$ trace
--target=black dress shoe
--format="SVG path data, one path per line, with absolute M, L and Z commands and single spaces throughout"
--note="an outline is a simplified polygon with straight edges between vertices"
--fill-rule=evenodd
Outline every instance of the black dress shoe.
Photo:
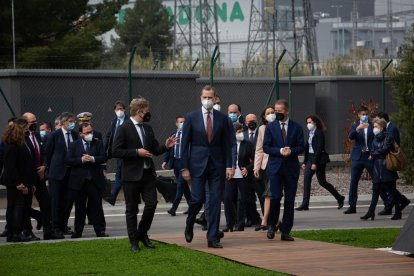
M 345 212 L 344 210 L 344 214 L 352 214 L 356 213 L 356 208 L 353 207 L 349 207 Z
M 105 199 L 103 200 L 109 203 L 110 205 L 114 206 L 116 201 L 116 200 L 111 197 L 112 196 L 109 196 L 102 198 Z
M 98 231 L 100 232 L 96 232 L 96 237 L 109 237 L 109 235 L 104 232 L 106 231 Z
M 300 211 L 308 211 L 309 209 L 309 207 L 305 206 L 301 206 L 303 205 L 300 206 L 296 208 L 295 209 L 295 210 Z
M 338 201 L 338 205 L 337 209 L 342 209 L 344 205 L 345 197 L 343 196 L 342 195 Z
M 131 241 L 131 248 L 130 250 L 135 253 L 140 251 L 139 244 L 138 246 L 138 241 Z
M 378 214 L 379 216 L 392 215 L 392 210 L 383 209 L 382 211 L 378 212 Z
M 71 236 L 72 239 L 81 238 L 82 237 L 82 233 L 80 232 L 76 232 L 75 230 Z
M 202 231 L 207 231 L 208 230 L 207 226 L 202 226 Z
M 407 200 L 402 203 L 401 204 L 401 211 L 400 209 L 401 213 L 411 202 L 410 200 Z
M 235 231 L 244 231 L 244 227 L 246 226 L 243 225 L 239 225 L 235 227 L 234 230 Z
M 29 240 L 32 241 L 37 241 L 41 239 L 35 235 L 34 234 L 32 231 L 28 231 L 24 234 L 31 239 Z
M 176 216 L 176 212 L 172 209 L 170 209 L 166 212 L 172 216 Z
M 62 231 L 64 235 L 70 235 L 74 234 L 74 230 L 73 232 L 70 227 L 66 226 L 64 230 L 65 231 Z
M 153 249 L 155 248 L 155 246 L 150 240 L 147 233 L 143 233 L 145 234 L 141 234 L 137 237 L 139 238 L 137 239 L 143 243 L 145 247 Z
M 245 223 L 245 227 L 249 227 L 253 226 L 253 222 L 249 220 Z
M 288 234 L 282 233 L 281 236 L 281 240 L 286 241 L 294 241 L 294 238 Z
M 185 239 L 187 243 L 191 243 L 193 239 L 193 227 L 188 225 L 186 225 L 185 231 L 184 235 L 185 233 Z
M 402 214 L 401 213 L 397 214 L 399 213 L 395 213 L 391 218 L 391 220 L 397 220 L 402 219 Z
M 269 226 L 267 233 L 267 238 L 270 239 L 274 239 L 275 235 L 275 231 L 276 232 L 274 227 L 273 226 Z
M 224 232 L 219 230 L 217 233 L 217 240 L 219 240 L 223 238 L 224 238 Z
M 11 242 L 28 242 L 33 241 L 31 237 L 30 236 L 23 233 L 21 233 L 17 235 L 13 235 L 11 238 Z
M 195 220 L 195 224 L 196 223 L 202 226 L 207 226 L 207 220 L 206 220 L 202 218 L 198 218 Z
M 43 239 L 46 240 L 63 239 L 65 238 L 63 234 L 59 232 L 59 233 L 54 232 L 56 231 L 46 231 L 45 233 L 44 231 Z
M 208 247 L 211 248 L 223 248 L 223 246 L 217 241 L 208 241 Z
M 0 235 L 0 237 L 7 237 L 8 235 L 8 231 L 6 228 Z
M 359 218 L 362 220 L 369 220 L 367 219 L 375 220 L 375 214 L 373 213 L 371 214 L 367 213 L 367 214 Z
M 226 227 L 221 231 L 224 232 L 233 232 L 233 227 Z

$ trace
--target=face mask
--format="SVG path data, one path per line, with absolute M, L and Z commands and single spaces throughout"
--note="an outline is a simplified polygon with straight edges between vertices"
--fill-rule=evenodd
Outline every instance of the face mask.
M 29 127 L 29 130 L 33 132 L 36 131 L 37 127 L 37 125 L 35 122 L 33 125 L 32 123 Z
M 265 118 L 268 123 L 270 123 L 274 121 L 275 121 L 276 117 L 276 116 L 273 112 L 272 114 L 268 114 Z
M 151 113 L 150 112 L 146 112 L 143 117 L 143 122 L 149 122 L 151 118 Z
M 214 105 L 213 101 L 210 99 L 203 99 L 201 102 L 203 107 L 208 110 L 210 110 Z
M 309 124 L 308 122 L 307 127 L 309 131 L 313 131 L 316 127 L 314 124 L 310 123 Z
M 178 128 L 179 129 L 183 129 L 183 123 L 179 123 Z
M 215 110 L 220 111 L 221 110 L 221 106 L 217 104 L 216 103 L 213 107 Z
M 281 121 L 285 118 L 285 115 L 282 113 L 276 113 L 276 120 Z
M 228 115 L 232 122 L 236 122 L 238 117 L 236 113 L 231 113 Z
M 90 134 L 85 135 L 83 139 L 87 142 L 91 142 L 93 138 L 93 133 L 88 133 Z
M 378 128 L 373 128 L 373 131 L 374 135 L 377 135 L 382 131 Z
M 248 124 L 248 128 L 253 131 L 254 130 L 256 129 L 257 125 L 257 123 L 255 122 L 249 122 Z
M 75 127 L 75 123 L 73 122 L 71 123 L 69 123 L 68 126 L 68 130 L 73 130 Z
M 125 116 L 125 112 L 122 110 L 118 110 L 115 112 L 117 117 L 119 118 L 123 118 Z
M 245 138 L 244 137 L 243 133 L 236 133 L 236 140 L 240 142 L 241 141 Z
M 41 132 L 40 130 L 40 134 L 41 138 L 44 138 L 46 135 L 46 131 L 42 130 Z
M 366 115 L 361 115 L 360 118 L 361 121 L 364 122 L 368 122 L 368 116 Z

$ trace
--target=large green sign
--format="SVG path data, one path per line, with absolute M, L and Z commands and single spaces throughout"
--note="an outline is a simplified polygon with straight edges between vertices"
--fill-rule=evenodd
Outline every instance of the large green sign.
M 208 20 L 212 20 L 213 16 L 212 9 L 207 5 L 202 5 L 196 6 L 195 11 L 193 15 L 188 5 L 183 5 L 178 7 L 177 12 L 178 20 L 177 20 L 180 25 L 185 25 L 189 24 L 189 19 L 191 18 L 195 19 L 199 24 L 201 16 L 201 14 L 206 15 Z M 228 20 L 231 22 L 238 20 L 242 22 L 244 21 L 244 14 L 241 7 L 239 2 L 235 1 L 231 8 L 225 1 L 221 5 L 216 3 L 215 10 L 217 15 L 217 19 L 225 24 Z M 170 6 L 166 7 L 170 20 L 173 20 L 174 16 L 174 9 Z

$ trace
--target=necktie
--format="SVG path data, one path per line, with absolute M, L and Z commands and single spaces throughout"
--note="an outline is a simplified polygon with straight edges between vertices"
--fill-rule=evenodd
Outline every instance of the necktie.
M 208 111 L 207 116 L 207 133 L 208 143 L 210 143 L 212 138 L 212 123 L 210 113 L 212 112 Z
M 177 141 L 175 145 L 175 157 L 176 159 L 180 159 L 180 152 L 181 140 L 180 142 L 181 136 L 181 131 L 178 131 L 177 136 L 176 134 L 177 140 Z
M 249 139 L 253 144 L 254 140 L 254 132 L 251 132 L 249 138 Z
M 121 124 L 121 123 L 120 119 L 117 119 L 117 122 L 116 122 L 114 134 L 116 133 L 118 128 Z
M 67 150 L 69 148 L 70 140 L 70 132 L 69 131 L 65 134 L 67 135 L 67 140 L 66 138 L 67 142 L 66 140 L 67 144 Z
M 281 123 L 282 127 L 281 132 L 282 130 L 282 136 L 283 142 L 286 146 L 286 134 L 285 123 Z
M 142 139 L 143 140 L 142 143 L 144 148 L 146 148 L 146 135 L 144 129 L 143 124 L 138 124 L 138 128 L 139 127 L 141 131 Z M 150 166 L 150 162 L 148 158 L 144 158 L 144 166 L 145 168 L 149 168 Z
M 85 143 L 86 149 L 85 150 L 87 154 L 90 154 L 90 143 L 88 142 Z
M 34 149 L 36 161 L 36 167 L 39 167 L 41 165 L 40 156 L 39 148 L 38 147 L 34 133 L 32 131 L 31 135 L 32 139 L 33 146 L 34 144 Z

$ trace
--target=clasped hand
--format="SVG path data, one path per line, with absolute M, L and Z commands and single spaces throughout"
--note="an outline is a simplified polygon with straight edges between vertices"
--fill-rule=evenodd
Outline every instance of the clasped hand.
M 291 155 L 291 151 L 290 147 L 286 147 L 282 148 L 282 152 L 281 150 L 283 156 L 287 157 Z
M 88 162 L 92 162 L 92 158 L 91 156 L 87 154 L 83 154 L 82 158 L 82 162 L 84 163 Z

